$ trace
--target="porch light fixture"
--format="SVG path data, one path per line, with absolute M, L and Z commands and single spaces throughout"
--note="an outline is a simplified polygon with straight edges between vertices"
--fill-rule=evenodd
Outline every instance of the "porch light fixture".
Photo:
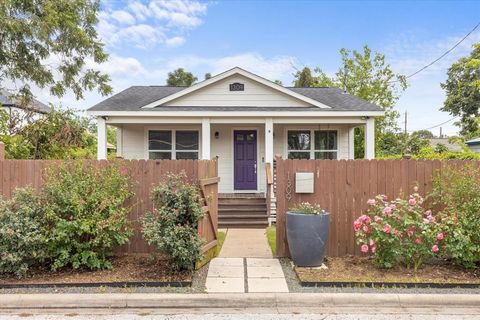
M 219 132 L 217 131 L 214 133 L 215 139 L 218 139 L 219 137 Z

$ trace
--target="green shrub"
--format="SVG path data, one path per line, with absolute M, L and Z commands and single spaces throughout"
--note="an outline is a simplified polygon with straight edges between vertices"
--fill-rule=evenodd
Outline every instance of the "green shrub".
M 19 277 L 24 276 L 31 267 L 37 266 L 44 262 L 48 257 L 48 252 L 45 226 L 45 211 L 39 197 L 35 195 L 31 188 L 16 189 L 12 198 L 8 200 L 0 199 L 0 273 L 12 273 Z
M 155 246 L 162 252 L 168 254 L 176 268 L 182 270 L 189 270 L 193 269 L 195 262 L 201 259 L 201 252 L 202 242 L 198 235 L 198 222 L 203 217 L 203 213 L 197 186 L 187 182 L 187 176 L 184 173 L 180 174 L 167 174 L 166 181 L 154 189 L 152 193 L 152 199 L 154 203 L 155 209 L 153 213 L 147 213 L 142 220 L 142 229 L 143 235 L 148 243 Z
M 421 205 L 424 201 L 416 192 L 407 199 L 396 199 L 390 202 L 385 195 L 380 195 L 373 199 L 368 199 L 369 208 L 366 213 L 358 218 L 354 223 L 354 229 L 358 244 L 360 244 L 362 253 L 372 253 L 377 265 L 384 268 L 391 268 L 401 263 L 408 268 L 418 269 L 426 258 L 439 254 L 445 236 L 440 223 L 430 210 L 424 210 Z
M 93 164 L 78 162 L 72 162 L 50 168 L 46 173 L 43 194 L 48 205 L 48 220 L 50 225 L 49 244 L 53 260 L 52 270 L 68 266 L 75 268 L 86 267 L 90 269 L 100 269 L 113 267 L 109 259 L 115 247 L 126 243 L 132 234 L 128 218 L 129 209 L 124 205 L 126 200 L 130 197 L 128 170 L 115 163 L 98 168 Z
M 458 169 L 447 167 L 442 171 L 442 176 L 437 175 L 434 179 L 432 197 L 434 204 L 441 208 L 440 215 L 445 226 L 448 237 L 446 244 L 446 253 L 458 263 L 466 267 L 471 268 L 475 267 L 480 260 L 480 170 L 474 165 L 468 165 Z

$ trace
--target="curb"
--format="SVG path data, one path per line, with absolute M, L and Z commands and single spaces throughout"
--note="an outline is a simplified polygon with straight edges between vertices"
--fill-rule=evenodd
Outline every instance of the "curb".
M 246 294 L 6 294 L 0 295 L 0 310 L 4 309 L 82 309 L 86 308 L 95 309 L 126 308 L 190 309 L 199 308 L 207 309 L 246 308 L 271 308 L 292 307 L 313 308 L 338 306 L 361 307 L 370 306 L 419 308 L 426 307 L 480 307 L 480 295 L 470 294 L 397 294 L 355 293 L 248 293 Z

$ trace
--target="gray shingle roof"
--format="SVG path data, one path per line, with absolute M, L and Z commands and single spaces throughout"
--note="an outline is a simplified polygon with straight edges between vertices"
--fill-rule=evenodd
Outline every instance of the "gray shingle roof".
M 314 106 L 310 107 L 193 107 L 170 107 L 160 106 L 147 111 L 191 111 L 193 110 L 202 111 L 290 111 L 294 112 L 303 111 L 382 111 L 381 108 L 371 103 L 352 95 L 348 94 L 337 88 L 303 88 L 287 87 L 292 91 L 318 101 L 326 105 L 331 107 L 331 109 L 319 108 Z M 102 101 L 89 109 L 89 111 L 145 111 L 147 110 L 140 108 L 143 106 L 185 89 L 185 87 L 155 86 L 133 86 Z
M 21 104 L 13 95 L 13 94 L 5 90 L 0 90 L 0 105 L 4 107 L 14 107 L 18 108 L 31 110 L 35 111 L 39 113 L 49 113 L 52 109 L 47 105 L 35 99 L 33 99 L 27 107 L 21 105 Z

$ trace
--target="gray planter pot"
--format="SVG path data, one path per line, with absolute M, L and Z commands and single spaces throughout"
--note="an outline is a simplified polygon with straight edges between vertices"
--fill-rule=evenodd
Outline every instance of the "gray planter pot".
M 293 261 L 295 265 L 305 267 L 314 267 L 321 266 L 325 255 L 326 247 L 329 235 L 330 217 L 330 213 L 328 213 L 317 215 L 311 215 L 287 212 L 286 221 L 287 237 L 289 249 L 292 256 Z

